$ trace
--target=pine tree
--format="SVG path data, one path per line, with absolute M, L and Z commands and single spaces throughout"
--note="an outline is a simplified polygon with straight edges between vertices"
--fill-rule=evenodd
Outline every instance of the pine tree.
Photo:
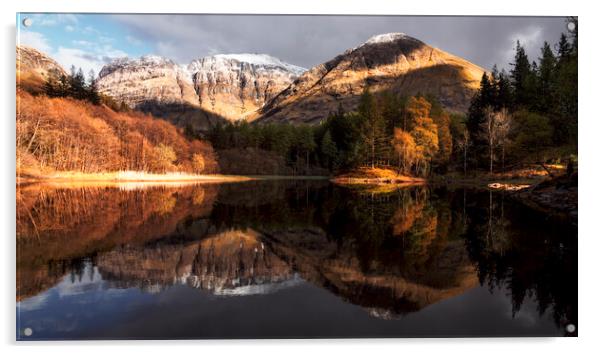
M 88 81 L 86 87 L 86 94 L 87 98 L 91 103 L 95 104 L 99 104 L 100 102 L 100 97 L 96 87 L 95 76 L 94 70 L 90 70 L 88 74 Z
M 368 156 L 367 160 L 371 167 L 375 167 L 386 143 L 385 124 L 383 117 L 377 105 L 373 95 L 366 89 L 365 89 L 360 99 L 360 103 L 358 107 L 358 112 L 364 122 L 363 134 L 365 143 L 368 148 Z
M 60 74 L 56 71 L 50 71 L 44 83 L 44 91 L 47 96 L 52 97 L 56 97 L 58 96 L 59 86 L 59 82 L 56 78 L 60 78 Z
M 71 66 L 71 73 L 68 82 L 69 83 L 68 96 L 81 100 L 86 99 L 87 94 L 85 78 L 82 69 L 76 70 L 75 66 Z
M 540 63 L 539 61 L 537 80 L 537 94 L 535 106 L 536 110 L 542 112 L 548 112 L 553 106 L 554 99 L 552 95 L 553 93 L 553 82 L 556 65 L 556 58 L 550 46 L 547 42 L 544 42 L 541 52 Z
M 499 74 L 496 82 L 497 92 L 497 98 L 495 106 L 496 109 L 499 110 L 505 107 L 509 109 L 513 106 L 513 98 L 511 85 L 510 80 L 506 72 L 503 69 Z
M 571 55 L 572 50 L 571 45 L 569 42 L 565 33 L 562 33 L 559 42 L 556 47 L 558 55 L 558 59 L 559 63 L 563 63 L 564 61 L 568 60 Z
M 326 131 L 322 138 L 320 146 L 320 150 L 324 166 L 331 170 L 336 167 L 337 163 L 337 158 L 338 152 L 337 147 L 331 136 L 330 130 L 326 130 Z
M 514 63 L 511 64 L 513 67 L 510 74 L 514 91 L 515 104 L 519 106 L 523 106 L 527 107 L 531 104 L 533 87 L 533 71 L 527 55 L 523 47 L 521 46 L 519 41 L 517 41 L 515 58 L 514 59 Z

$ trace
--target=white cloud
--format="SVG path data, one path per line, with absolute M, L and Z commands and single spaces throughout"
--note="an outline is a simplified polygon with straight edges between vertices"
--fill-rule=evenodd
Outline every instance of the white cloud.
M 65 31 L 69 32 L 73 32 L 75 29 L 75 27 L 70 25 L 65 26 Z
M 96 74 L 102 67 L 102 64 L 100 63 L 92 57 L 88 55 L 86 51 L 80 49 L 74 48 L 59 47 L 56 53 L 52 56 L 67 70 L 73 65 L 77 68 L 81 67 L 85 74 L 91 70 L 94 70 Z
M 72 65 L 83 70 L 86 75 L 92 69 L 97 75 L 104 65 L 116 58 L 128 56 L 126 52 L 113 48 L 110 43 L 114 39 L 107 37 L 103 37 L 98 40 L 91 39 L 89 40 L 73 40 L 68 44 L 55 49 L 50 45 L 48 39 L 42 33 L 26 30 L 22 30 L 19 34 L 18 43 L 32 47 L 40 51 L 45 53 L 55 60 L 68 71 Z M 100 33 L 91 27 L 87 28 L 90 33 Z
M 18 44 L 29 46 L 46 53 L 50 52 L 52 49 L 46 38 L 43 34 L 37 32 L 27 31 L 20 31 L 18 39 Z
M 102 67 L 110 61 L 115 58 L 127 56 L 125 52 L 112 48 L 108 45 L 103 47 L 98 47 L 91 50 L 84 50 L 76 48 L 59 47 L 57 51 L 51 56 L 64 67 L 68 70 L 72 65 L 83 70 L 86 75 L 91 70 L 93 70 L 95 74 L 98 74 Z
M 77 16 L 72 14 L 38 14 L 30 16 L 33 22 L 33 25 L 42 26 L 54 26 L 67 23 L 73 24 L 77 24 L 79 22 Z
M 138 46 L 142 45 L 143 43 L 142 41 L 132 36 L 128 35 L 127 37 L 126 35 L 126 39 L 130 44 Z
M 93 45 L 93 43 L 85 40 L 73 40 L 72 43 L 77 46 L 83 46 L 88 47 Z

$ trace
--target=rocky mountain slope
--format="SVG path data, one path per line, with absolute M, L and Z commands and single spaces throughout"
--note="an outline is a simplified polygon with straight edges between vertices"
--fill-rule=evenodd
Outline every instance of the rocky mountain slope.
M 431 94 L 439 98 L 444 107 L 452 111 L 465 111 L 468 107 L 471 99 L 478 87 L 484 69 L 465 60 L 428 45 L 416 39 L 401 33 L 390 33 L 375 36 L 356 48 L 351 49 L 327 62 L 313 67 L 298 78 L 295 82 L 262 108 L 256 118 L 263 122 L 315 123 L 324 119 L 342 103 L 344 110 L 351 110 L 356 108 L 361 94 L 366 87 L 372 92 L 389 90 L 399 95 Z
M 103 67 L 99 74 L 97 85 L 99 92 L 109 95 L 118 100 L 124 102 L 133 108 L 143 107 L 152 102 L 159 104 L 180 104 L 194 106 L 198 106 L 198 102 L 189 76 L 183 69 L 172 61 L 158 56 L 148 55 L 138 59 L 120 58 Z
M 17 86 L 21 86 L 25 89 L 31 92 L 41 91 L 44 81 L 51 75 L 55 75 L 66 74 L 66 73 L 60 64 L 45 54 L 33 48 L 25 46 L 16 46 L 16 62 Z
M 260 108 L 267 102 L 291 84 L 305 69 L 283 62 L 276 58 L 263 54 L 230 54 L 205 57 L 194 61 L 187 68 L 192 74 L 192 80 L 202 108 L 232 121 L 243 119 L 249 114 Z
M 169 59 L 155 56 L 146 56 L 139 59 L 119 59 L 104 67 L 99 74 L 98 85 L 99 91 L 127 104 L 132 108 L 149 111 L 156 115 L 166 116 L 171 118 L 182 125 L 192 123 L 196 126 L 202 128 L 211 122 L 221 119 L 229 121 L 236 121 L 255 111 L 293 82 L 305 69 L 288 64 L 267 55 L 255 54 L 230 54 L 205 57 L 193 61 L 186 67 L 179 66 Z
M 151 55 L 136 59 L 120 58 L 103 67 L 99 74 L 96 84 L 100 93 L 107 95 L 119 102 L 123 102 L 131 108 L 150 113 L 167 119 L 182 126 L 191 125 L 198 129 L 202 129 L 208 125 L 212 117 L 202 112 L 190 76 L 186 70 L 167 58 Z

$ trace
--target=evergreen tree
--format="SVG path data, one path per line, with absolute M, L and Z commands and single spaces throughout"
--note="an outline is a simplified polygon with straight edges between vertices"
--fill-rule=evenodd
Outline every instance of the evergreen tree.
M 512 89 L 510 79 L 507 74 L 503 69 L 498 75 L 496 82 L 497 99 L 494 106 L 498 110 L 504 108 L 508 108 L 510 109 L 513 105 L 513 100 Z
M 364 123 L 363 136 L 365 143 L 368 148 L 368 152 L 367 161 L 373 169 L 376 166 L 387 141 L 385 131 L 385 123 L 381 112 L 378 108 L 373 95 L 366 89 L 365 89 L 360 99 L 360 103 L 358 107 L 358 113 L 362 118 Z
M 517 41 L 516 50 L 514 61 L 511 65 L 513 67 L 510 74 L 514 91 L 514 100 L 516 105 L 528 107 L 531 103 L 533 94 L 533 71 L 527 55 L 523 47 L 521 46 L 519 41 Z
M 322 158 L 322 164 L 330 170 L 333 170 L 337 165 L 337 158 L 338 152 L 337 147 L 331 136 L 330 130 L 327 129 L 322 138 L 320 146 L 320 151 Z
M 550 46 L 546 41 L 541 50 L 540 62 L 538 67 L 537 84 L 537 94 L 535 106 L 536 110 L 540 112 L 548 112 L 553 106 L 554 99 L 553 96 L 553 82 L 556 65 L 556 58 Z
M 95 104 L 99 104 L 100 102 L 100 97 L 96 87 L 95 78 L 95 74 L 93 70 L 90 70 L 88 74 L 88 80 L 86 88 L 86 94 L 87 98 L 91 103 Z
M 484 72 L 481 80 L 479 93 L 481 102 L 479 102 L 483 105 L 490 105 L 495 102 L 496 96 L 496 91 L 495 86 L 490 77 L 486 72 Z
M 559 42 L 556 47 L 558 55 L 558 59 L 559 63 L 563 63 L 565 61 L 569 60 L 570 57 L 572 53 L 572 49 L 567 37 L 565 33 L 562 33 Z
M 71 73 L 69 79 L 69 85 L 68 96 L 78 99 L 86 99 L 87 94 L 85 78 L 82 69 L 76 70 L 75 66 L 71 66 Z

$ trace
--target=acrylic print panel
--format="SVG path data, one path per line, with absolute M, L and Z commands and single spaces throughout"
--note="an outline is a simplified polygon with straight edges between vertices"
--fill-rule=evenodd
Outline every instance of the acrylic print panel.
M 17 246 L 17 340 L 275 338 L 577 336 L 577 17 L 477 17 L 77 14 L 18 13 L 17 18 Z

